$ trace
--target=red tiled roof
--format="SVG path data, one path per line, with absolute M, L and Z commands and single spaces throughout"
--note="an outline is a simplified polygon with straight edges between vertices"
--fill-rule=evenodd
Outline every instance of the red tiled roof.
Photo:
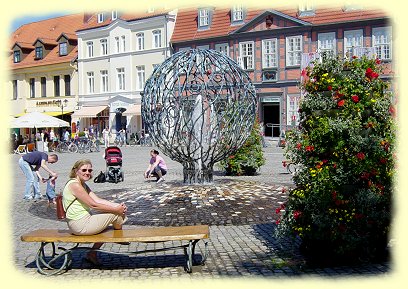
M 13 63 L 13 55 L 9 56 L 10 66 L 11 69 L 16 69 L 28 67 L 47 65 L 52 64 L 69 62 L 77 56 L 77 48 L 73 49 L 67 56 L 59 56 L 59 49 L 57 40 L 63 33 L 77 39 L 75 33 L 76 30 L 83 25 L 83 14 L 73 14 L 26 24 L 20 27 L 10 35 L 10 47 L 13 48 L 17 43 L 20 47 L 34 49 L 29 54 L 24 57 L 20 63 Z M 56 45 L 48 54 L 44 53 L 45 57 L 40 60 L 34 60 L 35 52 L 33 44 L 38 40 L 40 40 L 45 44 Z
M 292 17 L 305 22 L 308 22 L 314 25 L 336 23 L 363 20 L 388 17 L 384 12 L 377 10 L 364 10 L 344 11 L 342 7 L 334 8 L 326 8 L 322 7 L 315 10 L 315 15 L 311 16 L 298 16 L 298 9 L 276 9 L 272 8 L 256 9 L 248 9 L 244 23 L 239 25 L 231 25 L 230 16 L 230 9 L 222 8 L 214 8 L 213 12 L 212 21 L 209 29 L 203 30 L 197 30 L 198 11 L 197 8 L 189 8 L 178 11 L 176 25 L 171 40 L 172 43 L 187 41 L 192 41 L 202 39 L 225 36 L 238 29 L 266 11 L 275 11 Z

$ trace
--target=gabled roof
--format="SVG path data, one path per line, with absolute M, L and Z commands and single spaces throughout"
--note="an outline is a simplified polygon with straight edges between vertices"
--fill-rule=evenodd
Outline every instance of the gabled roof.
M 312 24 L 306 21 L 304 21 L 298 18 L 290 16 L 290 15 L 274 10 L 267 10 L 252 19 L 233 32 L 231 34 L 243 32 L 247 30 L 250 27 L 262 21 L 264 21 L 266 16 L 271 15 L 275 15 L 292 22 L 299 25 L 300 26 L 311 26 Z
M 56 40 L 45 38 L 37 38 L 33 44 L 34 47 L 37 42 L 41 42 L 43 45 L 48 46 L 55 46 L 59 44 L 55 41 Z
M 68 40 L 77 40 L 77 35 L 73 33 L 67 33 L 63 32 L 56 40 L 58 43 L 62 37 L 66 38 Z
M 243 22 L 238 24 L 231 24 L 231 9 L 221 8 L 213 8 L 212 21 L 208 29 L 197 29 L 198 13 L 198 8 L 179 9 L 175 28 L 171 40 L 172 43 L 176 43 L 194 41 L 205 39 L 221 37 L 225 37 L 231 34 L 237 34 L 242 32 L 253 26 L 266 16 L 270 14 L 276 15 L 303 27 L 319 25 L 325 25 L 337 23 L 344 23 L 356 21 L 378 19 L 384 19 L 388 18 L 385 12 L 378 10 L 359 10 L 345 11 L 342 6 L 329 8 L 323 7 L 317 7 L 314 14 L 307 16 L 300 16 L 297 8 L 255 9 L 247 9 L 245 18 Z
M 16 69 L 30 67 L 69 62 L 77 56 L 77 48 L 73 49 L 67 56 L 59 56 L 59 49 L 57 40 L 63 33 L 67 35 L 75 35 L 76 30 L 83 25 L 83 13 L 78 14 L 73 14 L 44 20 L 23 25 L 11 34 L 10 39 L 10 46 L 14 48 L 17 44 L 20 48 L 29 49 L 28 54 L 18 63 L 14 63 L 12 55 L 9 57 L 10 69 Z M 35 60 L 35 53 L 33 45 L 37 40 L 53 49 L 42 59 L 40 60 Z

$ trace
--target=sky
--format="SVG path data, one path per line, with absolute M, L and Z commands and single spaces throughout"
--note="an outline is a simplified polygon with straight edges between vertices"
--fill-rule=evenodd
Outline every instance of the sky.
M 13 32 L 21 26 L 25 24 L 34 22 L 47 19 L 65 15 L 68 13 L 66 12 L 54 12 L 56 13 L 42 14 L 37 14 L 20 16 L 12 20 L 9 33 Z

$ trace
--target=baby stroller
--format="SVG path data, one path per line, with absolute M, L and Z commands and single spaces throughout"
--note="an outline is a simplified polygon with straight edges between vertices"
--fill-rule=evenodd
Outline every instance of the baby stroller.
M 122 164 L 122 155 L 121 151 L 118 147 L 114 146 L 110 146 L 105 149 L 104 159 L 105 157 L 106 165 L 106 171 L 105 175 L 106 177 L 106 181 L 111 182 L 117 183 L 119 181 L 124 181 L 124 177 L 122 169 L 121 170 Z

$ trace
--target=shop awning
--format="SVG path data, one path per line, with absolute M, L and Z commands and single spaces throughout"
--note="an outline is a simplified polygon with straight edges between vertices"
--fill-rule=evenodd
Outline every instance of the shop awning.
M 97 117 L 97 115 L 105 109 L 108 107 L 106 106 L 94 106 L 92 107 L 82 107 L 78 110 L 74 112 L 71 116 L 73 118 L 78 118 L 93 117 Z
M 62 111 L 50 111 L 48 112 L 42 112 L 45 114 L 52 116 L 58 116 L 62 115 Z M 64 115 L 72 113 L 74 111 L 64 111 L 63 115 L 64 113 Z
M 121 114 L 124 116 L 130 116 L 137 115 L 141 115 L 141 105 L 132 105 L 134 106 L 129 106 L 126 111 Z

